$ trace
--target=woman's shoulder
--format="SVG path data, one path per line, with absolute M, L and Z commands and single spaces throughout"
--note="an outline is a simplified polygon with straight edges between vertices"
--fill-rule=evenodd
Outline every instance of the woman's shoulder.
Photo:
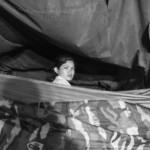
M 60 76 L 56 76 L 56 77 L 53 81 L 53 83 L 59 84 L 68 85 L 70 86 L 70 83 L 62 77 Z

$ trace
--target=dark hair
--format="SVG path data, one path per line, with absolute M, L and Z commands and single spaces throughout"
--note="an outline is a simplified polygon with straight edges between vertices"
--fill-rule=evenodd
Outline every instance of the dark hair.
M 68 55 L 61 55 L 57 57 L 55 63 L 55 67 L 59 68 L 60 66 L 68 61 L 73 61 L 75 66 L 75 62 L 73 58 L 74 57 L 72 57 Z

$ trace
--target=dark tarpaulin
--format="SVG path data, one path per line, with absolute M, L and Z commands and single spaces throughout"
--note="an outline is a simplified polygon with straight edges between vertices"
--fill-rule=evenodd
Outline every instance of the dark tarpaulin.
M 65 47 L 66 50 L 76 54 L 85 56 L 121 66 L 131 68 L 135 58 L 137 57 L 139 65 L 147 69 L 149 68 L 149 41 L 148 30 L 150 18 L 150 0 L 41 0 L 0 0 L 1 11 L 0 18 L 1 19 L 0 28 L 0 41 L 1 45 L 0 49 L 0 53 L 11 51 L 20 46 L 34 42 L 36 42 L 32 39 L 40 38 L 49 42 L 53 42 L 61 47 Z

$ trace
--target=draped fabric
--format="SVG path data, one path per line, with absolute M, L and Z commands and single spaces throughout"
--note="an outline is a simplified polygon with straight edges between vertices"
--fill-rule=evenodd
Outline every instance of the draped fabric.
M 149 68 L 149 47 L 150 49 L 149 39 L 150 6 L 150 0 L 41 0 L 5 0 L 1 0 L 0 3 L 1 10 L 0 17 L 1 22 L 0 25 L 0 43 L 1 41 L 0 53 L 8 52 L 14 50 L 19 47 L 31 43 L 37 43 L 37 39 L 56 44 L 77 55 L 81 55 L 117 65 L 131 68 L 135 60 L 137 60 L 137 64 L 147 69 Z M 49 51 L 53 51 L 51 48 Z
M 66 87 L 64 86 L 51 84 L 46 82 L 32 80 L 9 76 L 0 75 L 0 149 L 3 150 L 77 150 L 132 150 L 148 150 L 150 145 L 150 105 L 149 101 L 150 89 L 136 90 L 120 92 L 112 92 L 96 90 L 92 90 L 81 88 Z
M 137 103 L 133 99 L 127 102 L 121 96 L 119 100 L 116 94 L 113 96 L 112 92 L 100 96 L 98 92 L 93 89 L 94 96 L 89 93 L 86 95 L 80 88 L 81 95 L 77 94 L 79 90 L 75 89 L 75 96 L 70 88 L 67 92 L 65 88 L 59 91 L 61 93 L 48 93 L 48 88 L 42 89 L 44 84 L 42 82 L 40 90 L 35 86 L 29 83 L 25 85 L 17 80 L 19 82 L 10 82 L 4 93 L 0 89 L 0 150 L 86 150 L 148 150 L 150 146 L 150 109 L 149 102 L 142 98 L 143 104 Z M 44 43 L 48 45 L 52 43 L 57 45 L 65 50 L 74 54 L 83 56 L 91 60 L 102 61 L 131 69 L 135 65 L 139 65 L 148 71 L 150 58 L 149 52 L 150 48 L 150 1 L 148 0 L 0 0 L 0 56 L 4 56 L 8 54 L 15 55 L 16 51 L 23 51 L 25 46 L 32 49 L 31 45 L 36 45 L 41 48 L 40 45 Z M 0 60 L 0 67 L 4 62 L 8 68 L 23 69 L 29 70 L 43 68 L 48 68 L 48 60 L 41 57 L 37 60 L 31 56 L 36 54 L 27 51 L 15 60 L 9 59 L 10 63 L 5 58 Z M 43 102 L 45 97 L 51 100 L 54 96 L 58 100 L 52 103 Z M 140 95 L 144 95 L 146 90 L 141 93 L 136 93 L 136 91 L 131 91 L 135 99 Z M 69 99 L 70 97 L 77 98 L 84 97 L 88 95 L 87 100 L 83 99 L 76 101 Z M 25 92 L 29 93 L 31 97 L 36 103 L 31 103 Z M 52 85 L 48 87 L 54 92 L 57 88 Z M 50 48 L 47 50 L 53 54 L 54 49 Z M 16 87 L 19 83 L 23 88 Z M 37 99 L 33 99 L 36 92 Z M 0 76 L 0 82 L 3 83 L 2 79 Z M 65 102 L 60 98 L 67 99 Z M 124 95 L 130 93 L 125 91 Z M 44 48 L 40 50 L 44 53 Z M 147 95 L 146 100 L 150 98 Z M 11 95 L 15 96 L 6 98 Z M 86 63 L 85 67 L 89 67 Z M 0 88 L 3 86 L 0 83 Z M 25 91 L 19 92 L 23 89 Z
M 0 149 L 3 150 L 60 150 L 108 150 L 124 150 L 128 149 L 141 150 L 148 150 L 150 143 L 150 132 L 149 128 L 150 118 L 150 109 L 138 104 L 127 103 L 121 100 L 119 101 L 106 101 L 108 100 L 99 101 L 66 102 L 66 103 L 59 102 L 52 106 L 46 103 L 34 104 L 28 104 L 16 102 L 8 101 L 10 100 L 1 99 L 0 108 Z

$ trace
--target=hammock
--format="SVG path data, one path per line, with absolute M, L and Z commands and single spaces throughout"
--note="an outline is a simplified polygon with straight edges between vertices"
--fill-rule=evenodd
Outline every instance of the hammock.
M 6 75 L 0 74 L 0 95 L 1 99 L 0 104 L 0 118 L 1 116 L 0 125 L 0 149 L 3 150 L 58 150 L 102 150 L 106 149 L 117 150 L 135 149 L 140 150 L 148 150 L 150 142 L 149 125 L 150 120 L 149 95 L 150 89 L 121 92 L 112 92 L 75 87 L 69 87 L 57 85 L 47 82 Z M 143 106 L 144 103 L 147 107 Z

